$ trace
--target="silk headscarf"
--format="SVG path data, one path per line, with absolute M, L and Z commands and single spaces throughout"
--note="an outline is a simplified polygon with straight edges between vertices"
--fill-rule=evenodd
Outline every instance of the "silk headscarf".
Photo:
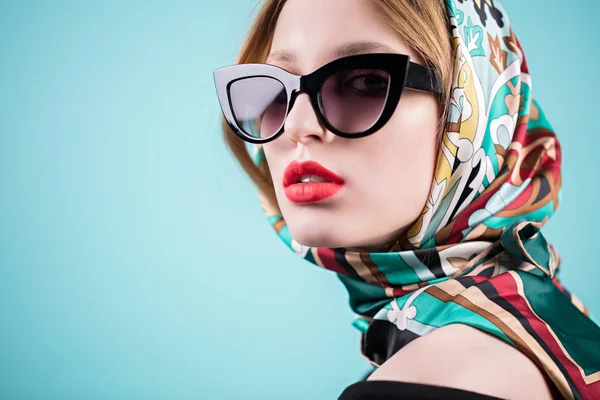
M 497 0 L 446 0 L 454 58 L 450 108 L 428 200 L 419 218 L 408 230 L 405 238 L 386 252 L 359 252 L 338 248 L 317 248 L 304 246 L 293 240 L 282 216 L 261 199 L 261 203 L 272 226 L 286 245 L 298 255 L 313 264 L 335 272 L 348 290 L 350 306 L 358 317 L 352 324 L 361 331 L 361 353 L 372 365 L 379 366 L 407 343 L 440 327 L 455 323 L 465 324 L 490 333 L 518 348 L 539 365 L 565 398 L 600 398 L 600 330 L 582 303 L 561 285 L 556 275 L 560 264 L 559 254 L 545 239 L 540 229 L 556 211 L 561 197 L 561 148 L 554 131 L 532 93 L 531 77 L 523 50 L 512 28 L 505 10 Z M 256 166 L 265 161 L 262 146 L 257 145 L 250 151 Z

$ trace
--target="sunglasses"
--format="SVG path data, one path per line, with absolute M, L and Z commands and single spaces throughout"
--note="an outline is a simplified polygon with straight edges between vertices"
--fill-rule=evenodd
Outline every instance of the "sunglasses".
M 298 76 L 274 65 L 257 63 L 227 66 L 214 71 L 214 79 L 218 97 L 223 114 L 228 124 L 237 135 L 247 142 L 261 144 L 275 139 L 283 133 L 286 118 L 293 106 L 296 98 L 301 93 L 307 93 L 318 118 L 327 129 L 336 135 L 347 138 L 359 138 L 372 134 L 385 125 L 392 115 L 398 103 L 404 88 L 437 94 L 441 93 L 441 85 L 436 71 L 410 61 L 409 55 L 390 53 L 371 53 L 348 56 L 334 60 L 320 67 L 308 75 Z

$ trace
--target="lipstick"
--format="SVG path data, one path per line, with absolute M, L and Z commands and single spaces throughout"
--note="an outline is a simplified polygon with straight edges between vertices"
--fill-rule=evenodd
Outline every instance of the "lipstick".
M 337 193 L 344 185 L 344 180 L 333 172 L 314 161 L 307 161 L 303 162 L 293 161 L 286 168 L 284 172 L 283 183 L 285 195 L 291 201 L 297 203 L 308 203 L 320 201 L 330 197 Z

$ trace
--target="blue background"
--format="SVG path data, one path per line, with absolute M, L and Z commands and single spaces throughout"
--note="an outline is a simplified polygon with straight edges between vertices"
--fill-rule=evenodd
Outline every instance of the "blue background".
M 347 304 L 347 294 L 334 274 L 302 261 L 283 245 L 264 218 L 253 188 L 220 141 L 218 105 L 212 79 L 212 70 L 232 63 L 252 18 L 254 0 L 204 1 L 16 1 L 0 1 L 0 399 L 332 399 L 371 368 L 359 354 L 359 332 L 350 325 L 354 317 Z M 507 0 L 503 1 L 528 58 L 536 96 L 561 139 L 564 153 L 564 197 L 560 209 L 544 231 L 563 256 L 562 280 L 598 317 L 600 308 L 597 230 L 598 225 L 596 172 L 600 139 L 597 128 L 599 79 L 597 2 L 581 1 L 551 7 L 547 0 Z

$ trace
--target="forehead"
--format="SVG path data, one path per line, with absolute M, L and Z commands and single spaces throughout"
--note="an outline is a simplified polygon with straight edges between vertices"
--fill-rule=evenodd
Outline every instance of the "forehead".
M 334 59 L 348 55 L 375 52 L 399 53 L 413 55 L 409 48 L 398 36 L 395 31 L 364 3 L 372 0 L 287 0 L 277 21 L 269 56 L 266 62 L 282 66 L 298 74 L 305 74 Z

